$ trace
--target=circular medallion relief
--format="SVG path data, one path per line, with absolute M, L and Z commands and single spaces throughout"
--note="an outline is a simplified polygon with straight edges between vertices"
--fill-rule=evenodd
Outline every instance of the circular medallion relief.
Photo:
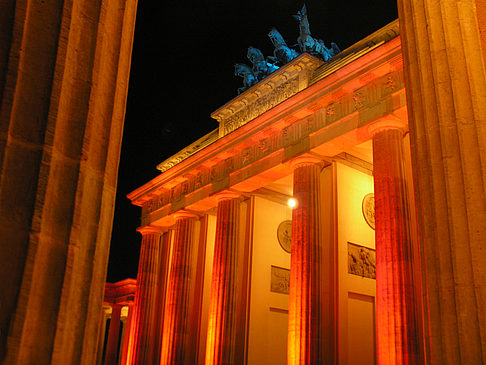
M 283 250 L 290 254 L 291 251 L 291 238 L 292 226 L 292 222 L 291 220 L 287 220 L 280 223 L 277 230 L 277 235 L 278 241 Z
M 368 193 L 370 194 L 365 195 L 362 202 L 362 210 L 364 218 L 368 225 L 373 229 L 375 229 L 375 213 L 374 194 L 372 193 Z

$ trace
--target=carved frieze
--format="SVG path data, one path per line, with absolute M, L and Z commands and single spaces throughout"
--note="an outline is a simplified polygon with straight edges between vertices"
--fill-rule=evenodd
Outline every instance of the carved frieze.
M 290 271 L 291 270 L 275 266 L 271 266 L 271 291 L 276 293 L 285 294 L 289 294 L 290 284 Z
M 348 242 L 348 273 L 351 274 L 373 279 L 377 278 L 376 277 L 376 267 L 375 250 Z
M 219 138 L 219 134 L 218 130 L 215 130 L 199 139 L 175 155 L 172 156 L 161 163 L 156 168 L 162 172 L 166 171 L 192 155 L 215 141 Z
M 261 97 L 252 105 L 244 108 L 236 113 L 231 117 L 223 122 L 224 135 L 229 133 L 245 124 L 292 96 L 299 91 L 299 83 L 298 76 L 278 86 L 276 89 Z
M 314 70 L 322 64 L 322 61 L 308 54 L 302 54 L 238 96 L 225 105 L 210 115 L 220 123 L 220 137 L 224 136 L 259 116 L 280 103 L 291 97 L 306 87 L 311 76 Z

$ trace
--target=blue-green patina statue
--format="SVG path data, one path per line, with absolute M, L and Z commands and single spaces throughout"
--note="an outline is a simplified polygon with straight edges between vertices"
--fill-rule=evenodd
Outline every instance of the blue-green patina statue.
M 297 57 L 299 53 L 293 49 L 289 48 L 286 43 L 283 37 L 276 28 L 272 28 L 268 34 L 271 41 L 275 48 L 274 51 L 273 56 L 267 57 L 272 61 L 280 65 L 284 65 L 292 60 Z
M 339 49 L 335 43 L 331 43 L 331 49 L 327 48 L 324 43 L 323 40 L 314 38 L 311 36 L 310 27 L 308 19 L 306 6 L 304 5 L 301 11 L 300 11 L 294 16 L 299 22 L 299 28 L 300 34 L 297 40 L 299 45 L 302 52 L 306 52 L 315 56 L 322 59 L 323 61 L 327 61 L 335 55 L 340 52 Z
M 278 69 L 277 65 L 282 66 L 288 63 L 299 55 L 297 51 L 287 46 L 286 42 L 280 33 L 273 27 L 268 35 L 275 48 L 272 56 L 265 58 L 260 50 L 253 47 L 249 47 L 247 53 L 247 58 L 252 62 L 252 67 L 245 64 L 235 64 L 235 75 L 243 78 L 244 86 L 238 89 L 238 93 L 241 93 Z M 297 39 L 301 52 L 306 52 L 325 61 L 327 61 L 340 52 L 339 48 L 335 43 L 331 43 L 331 48 L 327 48 L 322 40 L 314 38 L 311 35 L 306 6 L 304 5 L 300 11 L 294 16 L 299 22 L 299 36 Z

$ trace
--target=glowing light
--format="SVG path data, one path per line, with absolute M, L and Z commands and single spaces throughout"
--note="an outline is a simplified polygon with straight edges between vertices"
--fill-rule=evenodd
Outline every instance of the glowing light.
M 296 207 L 297 203 L 295 199 L 291 198 L 288 201 L 288 205 L 291 209 L 292 208 Z

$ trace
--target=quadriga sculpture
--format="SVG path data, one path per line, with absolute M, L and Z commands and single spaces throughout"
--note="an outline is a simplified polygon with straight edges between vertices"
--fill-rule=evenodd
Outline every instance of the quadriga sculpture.
M 304 5 L 301 10 L 294 16 L 299 22 L 299 30 L 300 34 L 297 40 L 302 52 L 306 52 L 327 61 L 336 54 L 339 53 L 339 48 L 334 43 L 331 49 L 327 48 L 322 40 L 311 37 L 310 27 L 308 19 L 306 6 Z
M 267 76 L 274 71 L 278 69 L 278 67 L 271 63 L 267 62 L 261 51 L 259 49 L 249 46 L 247 53 L 247 57 L 253 65 L 253 72 L 259 81 Z
M 239 94 L 244 91 L 258 82 L 257 78 L 253 72 L 252 68 L 245 64 L 238 63 L 236 64 L 235 65 L 235 76 L 238 76 L 243 78 L 243 82 L 244 86 L 240 88 L 238 88 L 238 94 Z
M 281 35 L 276 28 L 272 28 L 268 34 L 271 41 L 275 48 L 274 50 L 273 57 L 267 57 L 271 60 L 276 63 L 278 62 L 280 65 L 284 65 L 292 60 L 298 56 L 298 52 L 288 47 L 284 39 Z

